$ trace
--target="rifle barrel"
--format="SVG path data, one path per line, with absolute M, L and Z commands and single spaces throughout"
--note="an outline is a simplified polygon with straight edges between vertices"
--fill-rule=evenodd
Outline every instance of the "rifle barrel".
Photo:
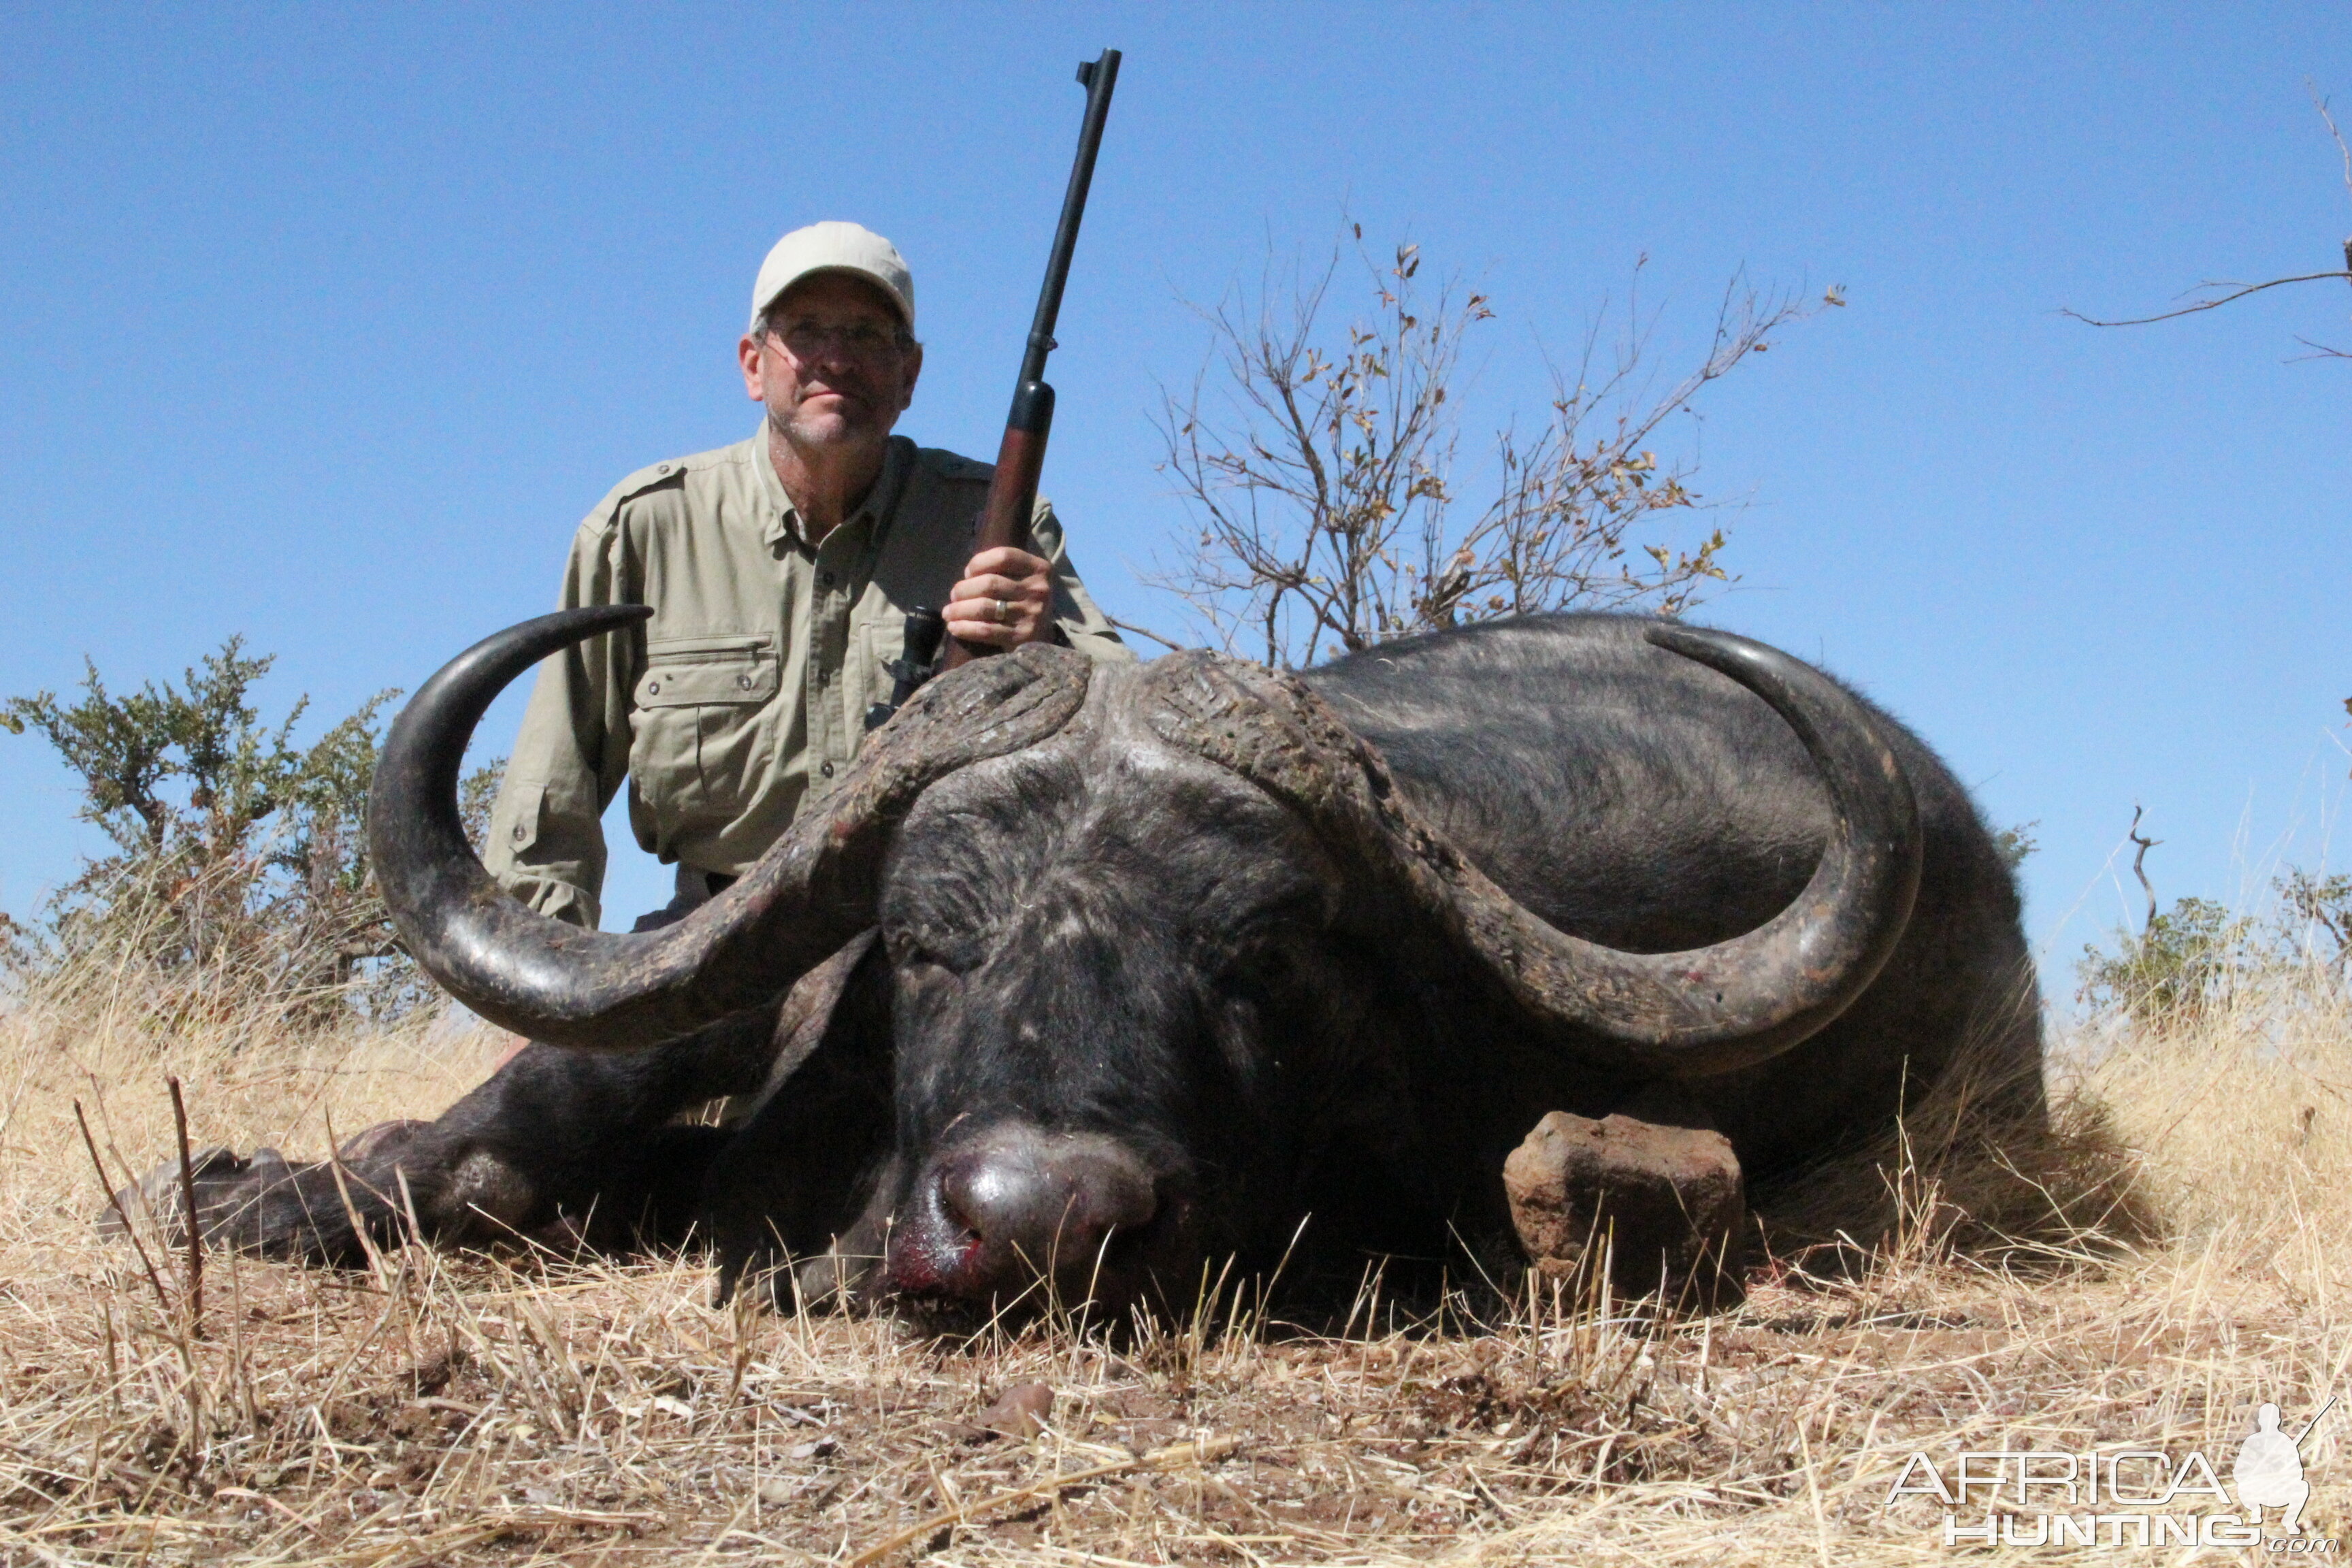
M 1053 337 L 1121 58 L 1120 50 L 1106 48 L 1098 59 L 1079 64 L 1077 79 L 1088 90 L 1076 152 L 1020 374 L 1021 384 L 1042 379 L 1047 355 L 1055 345 Z
M 1029 332 L 987 500 L 973 542 L 974 553 L 1001 547 L 1029 548 L 1029 525 L 1054 414 L 1055 390 L 1043 380 L 1046 358 L 1055 346 L 1054 333 L 1121 57 L 1119 50 L 1106 48 L 1097 60 L 1079 64 L 1076 79 L 1088 89 L 1078 144 L 1035 313 Z M 950 670 L 992 650 L 956 639 L 947 647 L 942 665 Z

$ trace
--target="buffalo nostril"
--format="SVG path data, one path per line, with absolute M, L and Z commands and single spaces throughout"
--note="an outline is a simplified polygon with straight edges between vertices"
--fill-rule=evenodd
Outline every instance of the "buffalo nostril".
M 1001 1216 L 1012 1205 L 1002 1174 L 983 1167 L 961 1166 L 942 1172 L 937 1180 L 941 1210 L 952 1225 L 977 1237 L 1001 1226 Z
M 940 1173 L 936 1184 L 940 1211 L 949 1224 L 971 1237 L 981 1234 L 981 1223 L 987 1215 L 988 1205 L 971 1193 L 970 1185 L 957 1172 L 950 1171 Z

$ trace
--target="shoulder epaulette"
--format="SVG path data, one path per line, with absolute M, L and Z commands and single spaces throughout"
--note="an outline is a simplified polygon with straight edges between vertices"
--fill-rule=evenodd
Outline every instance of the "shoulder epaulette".
M 632 500 L 662 489 L 681 486 L 693 458 L 668 460 L 634 471 L 614 486 L 590 513 L 583 526 L 608 530 L 616 521 L 621 508 Z
M 625 478 L 615 487 L 607 499 L 608 504 L 615 506 L 665 486 L 674 487 L 682 483 L 692 459 L 677 459 L 660 463 L 640 469 Z

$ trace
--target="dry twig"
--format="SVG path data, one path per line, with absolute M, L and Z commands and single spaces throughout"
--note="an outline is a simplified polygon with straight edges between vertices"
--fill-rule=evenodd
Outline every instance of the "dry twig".
M 1226 1437 L 1176 1443 L 1143 1455 L 1128 1457 L 998 1492 L 952 1508 L 899 1531 L 863 1550 L 849 1559 L 845 1568 L 869 1568 L 896 1552 L 976 1517 L 1011 1504 L 1051 1496 L 1067 1488 L 1137 1470 L 1156 1471 L 1210 1465 L 1240 1452 L 1241 1439 Z
M 203 1338 L 203 1249 L 188 1127 L 181 1080 L 175 1075 L 167 1079 L 173 1117 L 186 1238 L 186 1268 L 189 1333 L 194 1338 Z

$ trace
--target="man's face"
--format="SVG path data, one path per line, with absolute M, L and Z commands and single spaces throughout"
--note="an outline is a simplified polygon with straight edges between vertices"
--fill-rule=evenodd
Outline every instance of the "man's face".
M 765 405 L 771 424 L 795 447 L 813 448 L 880 445 L 908 405 L 923 362 L 919 345 L 901 347 L 905 326 L 886 296 L 872 284 L 842 274 L 818 274 L 793 285 L 769 312 L 769 330 L 761 339 L 743 338 L 739 348 L 748 396 Z

